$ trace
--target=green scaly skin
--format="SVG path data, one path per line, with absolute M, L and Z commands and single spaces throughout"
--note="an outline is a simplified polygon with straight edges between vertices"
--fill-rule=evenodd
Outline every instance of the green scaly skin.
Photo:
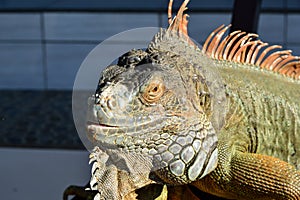
M 205 191 L 220 196 L 237 199 L 300 199 L 300 128 L 300 83 L 269 71 L 262 71 L 255 67 L 232 63 L 225 61 L 215 61 L 217 67 L 226 85 L 226 94 L 228 99 L 230 99 L 229 110 L 226 118 L 226 122 L 219 135 L 219 161 L 217 169 L 203 179 L 193 184 Z

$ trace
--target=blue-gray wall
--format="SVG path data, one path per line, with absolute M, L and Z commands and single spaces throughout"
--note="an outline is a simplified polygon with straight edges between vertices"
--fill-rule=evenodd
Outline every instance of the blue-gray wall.
M 76 1 L 72 4 L 68 1 L 29 1 L 11 0 L 0 0 L 0 13 L 0 89 L 68 89 L 72 89 L 75 76 L 80 65 L 89 52 L 100 42 L 113 35 L 129 29 L 143 27 L 167 27 L 167 17 L 164 8 L 167 4 L 167 0 L 161 1 L 157 0 L 143 4 L 139 0 L 121 1 L 90 1 L 95 4 L 88 6 L 80 1 Z M 300 8 L 300 0 L 279 1 L 263 0 L 263 9 L 260 15 L 258 32 L 262 40 L 274 44 L 281 44 L 285 48 L 293 50 L 294 54 L 300 55 L 300 13 L 294 10 Z M 233 0 L 204 0 L 190 5 L 190 33 L 191 37 L 202 43 L 211 31 L 220 25 L 231 23 L 231 9 L 233 5 Z M 81 9 L 98 9 L 101 11 L 85 12 Z M 143 8 L 146 12 L 138 12 Z M 63 11 L 54 11 L 59 9 L 60 7 Z M 73 12 L 66 12 L 69 8 Z

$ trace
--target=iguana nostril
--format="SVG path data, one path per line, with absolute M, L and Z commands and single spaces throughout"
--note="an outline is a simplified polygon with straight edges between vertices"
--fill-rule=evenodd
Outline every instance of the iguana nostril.
M 98 102 L 98 104 L 102 105 L 100 106 L 105 106 L 106 98 L 104 98 L 103 96 L 99 98 L 97 102 Z

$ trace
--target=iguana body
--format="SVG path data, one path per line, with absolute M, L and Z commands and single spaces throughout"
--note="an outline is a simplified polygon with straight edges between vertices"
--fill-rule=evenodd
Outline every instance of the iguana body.
M 300 199 L 299 193 L 300 183 L 299 171 L 300 167 L 300 157 L 299 153 L 300 147 L 300 115 L 299 102 L 300 96 L 300 84 L 292 81 L 285 81 L 281 78 L 267 72 L 263 73 L 257 70 L 253 70 L 232 68 L 227 68 L 230 63 L 222 62 L 224 63 L 216 65 L 226 85 L 226 92 L 227 96 L 230 100 L 229 110 L 225 125 L 221 130 L 218 139 L 219 158 L 223 156 L 224 160 L 220 159 L 218 168 L 205 178 L 194 184 L 199 188 L 205 191 L 219 195 L 219 191 L 225 197 L 231 198 L 244 199 L 248 196 L 251 199 Z M 289 189 L 286 193 L 294 193 L 294 197 L 287 194 L 270 195 L 273 192 L 281 193 Z M 261 194 L 256 190 L 266 192 L 265 196 Z M 288 163 L 285 163 L 272 158 L 277 158 Z M 229 189 L 234 194 L 226 194 Z M 225 193 L 219 188 L 224 188 Z M 229 170 L 224 172 L 224 168 Z M 225 180 L 220 180 L 220 176 Z
M 154 179 L 141 173 L 141 168 L 134 172 L 134 165 L 129 161 L 127 165 L 128 173 L 124 173 L 124 180 L 130 180 L 129 189 L 113 191 L 121 194 L 114 194 L 114 199 L 123 198 L 126 194 L 155 181 L 172 185 L 192 185 L 205 192 L 229 199 L 300 199 L 300 77 L 299 58 L 291 55 L 289 51 L 279 51 L 268 56 L 263 55 L 269 50 L 278 46 L 272 46 L 258 56 L 258 52 L 265 44 L 255 39 L 257 35 L 236 32 L 225 38 L 221 38 L 228 27 L 220 27 L 209 37 L 202 50 L 197 48 L 187 35 L 187 20 L 183 12 L 186 8 L 186 0 L 166 31 L 162 30 L 156 35 L 146 51 L 133 50 L 119 58 L 118 65 L 109 66 L 103 73 L 91 107 L 88 129 L 91 140 L 108 154 L 117 149 L 129 153 L 130 160 L 143 160 L 145 172 L 150 172 L 154 166 Z M 122 182 L 122 178 L 114 175 L 111 183 L 105 183 L 105 174 L 119 173 L 117 169 L 106 171 L 94 163 L 93 175 L 91 187 L 101 191 L 101 187 Z M 184 198 L 174 191 L 172 199 Z M 122 153 L 119 160 L 126 160 Z M 100 158 L 93 158 L 94 161 L 101 162 Z M 105 188 L 101 194 L 108 194 Z M 169 18 L 171 10 L 169 5 Z

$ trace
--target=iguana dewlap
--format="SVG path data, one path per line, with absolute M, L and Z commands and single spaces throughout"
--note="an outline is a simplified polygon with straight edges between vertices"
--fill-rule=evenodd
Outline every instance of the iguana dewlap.
M 120 57 L 118 64 L 107 67 L 103 72 L 90 108 L 87 128 L 89 138 L 105 155 L 117 150 L 123 153 L 118 160 L 124 161 L 127 172 L 122 175 L 129 185 L 123 184 L 119 169 L 108 170 L 94 163 L 91 187 L 100 191 L 98 197 L 110 194 L 112 199 L 121 199 L 134 190 L 159 180 L 167 185 L 192 185 L 201 190 L 214 195 L 230 199 L 300 199 L 300 69 L 299 58 L 291 55 L 291 51 L 278 50 L 280 46 L 270 46 L 257 39 L 257 35 L 238 31 L 225 36 L 225 32 L 229 27 L 221 26 L 210 35 L 200 50 L 187 35 L 187 15 L 183 13 L 189 0 L 185 0 L 175 18 L 171 18 L 172 0 L 169 5 L 169 26 L 167 30 L 161 30 L 153 39 L 146 50 L 132 50 Z M 144 163 L 142 168 L 136 167 L 133 161 Z M 126 152 L 131 159 L 126 160 Z M 108 162 L 107 156 L 102 163 Z

